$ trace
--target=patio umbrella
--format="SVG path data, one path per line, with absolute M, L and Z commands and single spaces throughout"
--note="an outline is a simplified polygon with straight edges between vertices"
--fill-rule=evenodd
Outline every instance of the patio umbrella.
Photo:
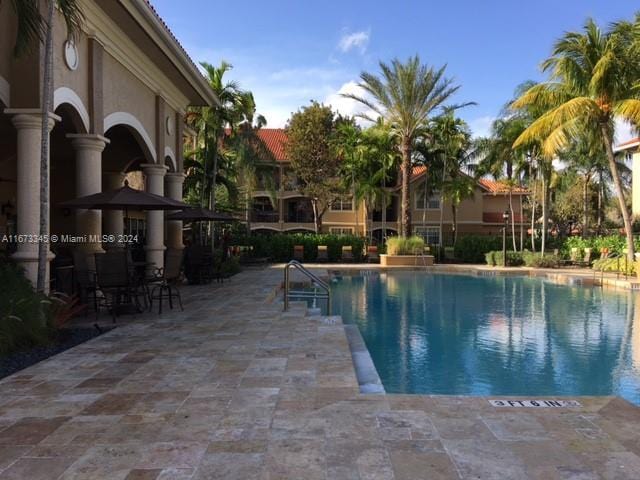
M 181 211 L 172 213 L 167 216 L 167 220 L 174 220 L 191 221 L 195 222 L 200 221 L 231 221 L 236 219 L 230 215 L 225 213 L 215 212 L 209 209 L 202 207 L 189 207 Z
M 58 205 L 65 208 L 80 209 L 115 210 L 126 210 L 130 208 L 141 210 L 183 210 L 189 206 L 182 202 L 158 195 L 131 188 L 126 180 L 124 186 L 118 189 L 110 191 L 98 193 L 62 202 Z

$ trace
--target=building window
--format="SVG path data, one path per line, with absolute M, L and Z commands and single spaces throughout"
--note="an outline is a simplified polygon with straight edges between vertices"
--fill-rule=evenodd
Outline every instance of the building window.
M 331 207 L 331 211 L 353 211 L 353 202 L 351 197 L 343 197 L 332 202 Z
M 331 228 L 330 229 L 330 233 L 336 235 L 353 235 L 353 228 L 337 227 L 333 227 Z
M 440 192 L 434 192 L 425 200 L 424 191 L 424 187 L 421 188 L 416 191 L 416 197 L 415 202 L 417 210 L 425 210 L 425 202 L 426 204 L 426 209 L 431 210 L 440 210 Z
M 430 226 L 428 227 L 416 226 L 414 229 L 416 235 L 421 236 L 425 241 L 429 245 L 440 245 L 441 240 L 440 237 L 440 231 L 439 227 L 434 227 Z

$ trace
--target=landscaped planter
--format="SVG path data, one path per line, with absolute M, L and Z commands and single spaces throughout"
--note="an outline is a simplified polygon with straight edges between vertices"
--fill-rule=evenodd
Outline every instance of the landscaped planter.
M 434 264 L 434 256 L 430 255 L 398 255 L 380 254 L 380 266 L 430 266 Z

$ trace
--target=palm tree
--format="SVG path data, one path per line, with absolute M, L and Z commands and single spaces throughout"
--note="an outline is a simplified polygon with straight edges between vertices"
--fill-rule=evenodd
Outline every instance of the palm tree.
M 603 31 L 589 18 L 581 32 L 567 32 L 555 45 L 552 56 L 543 63 L 543 71 L 550 73 L 550 81 L 532 87 L 513 103 L 515 109 L 536 105 L 544 109 L 546 113 L 532 123 L 514 143 L 515 148 L 532 140 L 541 140 L 543 153 L 548 158 L 552 158 L 583 132 L 588 132 L 601 140 L 607 158 L 626 232 L 629 261 L 634 260 L 634 250 L 631 218 L 613 150 L 614 132 L 614 118 L 620 117 L 635 125 L 640 125 L 640 102 L 638 90 L 639 56 L 633 54 L 632 43 L 640 23 L 636 21 L 635 34 L 631 23 L 623 22 Z
M 453 241 L 452 245 L 455 247 L 457 239 L 457 209 L 461 202 L 466 199 L 471 198 L 474 196 L 476 185 L 475 180 L 464 173 L 460 172 L 456 175 L 454 175 L 443 183 L 442 190 L 445 198 L 450 202 L 452 211 L 452 219 Z
M 424 127 L 433 111 L 442 106 L 460 87 L 453 85 L 453 80 L 444 76 L 446 66 L 436 69 L 421 63 L 420 58 L 416 55 L 404 63 L 397 59 L 392 60 L 391 64 L 380 62 L 381 77 L 364 71 L 361 73 L 358 85 L 364 92 L 366 96 L 349 93 L 342 95 L 358 102 L 370 109 L 377 115 L 383 118 L 391 127 L 398 140 L 398 146 L 402 157 L 401 168 L 402 183 L 401 192 L 401 235 L 408 236 L 411 232 L 410 185 L 413 143 L 420 130 Z M 360 114 L 363 118 L 374 121 L 370 114 Z
M 452 212 L 455 216 L 457 207 L 460 202 L 469 196 L 468 181 L 461 179 L 464 175 L 463 171 L 467 168 L 474 153 L 472 149 L 471 135 L 468 125 L 461 119 L 454 116 L 453 111 L 448 110 L 443 114 L 435 117 L 429 124 L 425 132 L 425 140 L 418 143 L 417 148 L 422 157 L 427 170 L 425 174 L 424 195 L 424 207 L 426 211 L 427 193 L 427 180 L 431 178 L 432 190 L 440 190 L 440 233 L 443 229 L 444 219 L 444 205 L 447 200 L 452 202 Z M 456 221 L 455 217 L 452 226 L 454 233 L 454 243 L 456 238 Z M 430 176 L 428 169 L 433 170 Z M 454 200 L 458 203 L 453 205 Z
M 84 18 L 77 0 L 48 0 L 46 18 L 41 15 L 39 8 L 39 2 L 34 0 L 14 0 L 10 3 L 17 18 L 17 28 L 14 55 L 17 57 L 27 52 L 33 45 L 36 40 L 44 44 L 42 94 L 41 158 L 40 167 L 40 217 L 39 236 L 45 239 L 48 235 L 49 209 L 49 152 L 50 148 L 49 129 L 49 115 L 52 104 L 53 82 L 53 29 L 54 13 L 57 8 L 65 21 L 68 39 L 74 41 L 81 28 Z M 41 241 L 38 246 L 38 264 L 36 288 L 38 292 L 44 292 L 46 288 L 46 272 L 48 248 L 47 242 Z
M 529 149 L 523 148 L 514 149 L 513 145 L 515 141 L 527 127 L 526 120 L 518 116 L 512 116 L 505 118 L 499 118 L 493 122 L 490 137 L 477 140 L 478 153 L 480 160 L 476 174 L 481 175 L 489 174 L 506 185 L 508 192 L 509 209 L 511 218 L 515 219 L 513 203 L 513 190 L 518 182 L 516 178 L 526 158 Z M 516 244 L 515 221 L 511 221 L 513 249 L 517 250 Z

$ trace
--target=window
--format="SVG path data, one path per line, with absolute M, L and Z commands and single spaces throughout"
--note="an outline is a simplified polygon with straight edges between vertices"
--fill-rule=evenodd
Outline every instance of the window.
M 439 227 L 425 227 L 417 226 L 413 229 L 415 230 L 415 234 L 422 237 L 428 245 L 440 245 L 440 231 Z
M 431 210 L 440 210 L 440 192 L 434 192 L 426 199 L 426 209 Z M 418 210 L 425 210 L 424 186 L 416 191 L 415 208 Z
M 353 235 L 353 228 L 335 227 L 330 228 L 330 234 L 341 235 Z
M 353 211 L 353 203 L 351 197 L 345 197 L 335 200 L 331 205 L 331 211 Z

